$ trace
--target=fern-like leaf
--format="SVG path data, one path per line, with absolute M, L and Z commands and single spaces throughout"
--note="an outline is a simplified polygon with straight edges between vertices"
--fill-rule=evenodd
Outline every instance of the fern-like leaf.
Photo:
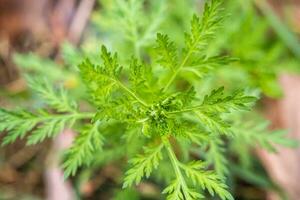
M 238 142 L 238 141 L 242 141 L 245 145 L 247 144 L 252 146 L 253 145 L 258 145 L 258 146 L 267 150 L 271 152 L 276 152 L 277 147 L 276 146 L 278 145 L 287 147 L 292 148 L 297 147 L 299 144 L 296 140 L 292 139 L 286 137 L 286 131 L 284 130 L 267 131 L 269 128 L 269 122 L 261 119 L 261 121 L 254 121 L 246 123 L 241 123 L 241 122 L 234 124 L 233 129 L 237 134 L 235 134 L 234 140 Z
M 158 33 L 156 43 L 157 41 L 157 46 L 155 49 L 158 56 L 158 63 L 164 67 L 173 70 L 177 67 L 178 63 L 178 60 L 177 51 L 173 42 L 170 42 L 168 35 L 165 35 Z
M 37 125 L 38 121 L 38 117 L 32 113 L 25 111 L 14 112 L 3 109 L 0 108 L 0 132 L 7 131 L 9 132 L 4 138 L 2 142 L 3 145 L 11 143 L 15 141 L 16 139 L 21 138 L 21 139 L 25 137 L 26 133 L 31 130 Z
M 186 175 L 190 178 L 195 185 L 199 184 L 202 188 L 203 189 L 207 189 L 209 193 L 213 196 L 215 193 L 223 200 L 233 200 L 233 198 L 231 194 L 227 191 L 228 187 L 223 183 L 221 178 L 216 174 L 212 171 L 204 170 L 205 166 L 201 161 L 193 161 L 186 165 L 182 164 L 181 163 L 181 168 L 185 171 Z
M 79 67 L 81 75 L 95 100 L 95 101 L 106 102 L 108 98 L 113 91 L 117 89 L 121 89 L 124 93 L 124 94 L 129 96 L 141 104 L 146 108 L 148 104 L 141 99 L 132 91 L 122 83 L 120 82 L 119 78 L 122 68 L 118 63 L 117 53 L 113 55 L 109 52 L 108 52 L 105 46 L 102 46 L 102 50 L 101 57 L 103 61 L 103 66 L 97 66 L 93 65 L 89 59 L 86 59 Z
M 229 128 L 231 127 L 230 124 L 225 121 L 221 118 L 219 112 L 218 114 L 206 112 L 195 111 L 196 116 L 204 127 L 205 127 L 210 131 L 215 133 L 219 133 L 227 135 L 232 135 L 232 130 Z
M 214 170 L 219 176 L 224 177 L 228 174 L 229 171 L 228 166 L 228 161 L 225 156 L 224 153 L 225 155 L 224 143 L 222 139 L 217 137 L 221 137 L 215 134 L 214 139 L 213 139 L 209 141 L 209 149 L 206 155 L 207 159 L 207 162 L 213 164 L 214 168 Z
M 227 113 L 233 110 L 249 110 L 249 109 L 257 99 L 256 97 L 250 96 L 246 96 L 244 91 L 239 90 L 235 92 L 231 95 L 227 96 L 224 95 L 224 87 L 221 87 L 217 89 L 212 91 L 210 95 L 206 95 L 203 101 L 202 106 L 198 107 L 202 110 L 204 110 L 207 112 L 212 112 Z
M 186 34 L 186 46 L 187 46 L 185 51 L 189 54 L 194 52 L 197 51 L 202 51 L 202 50 L 207 44 L 209 39 L 212 38 L 222 19 L 222 15 L 219 14 L 221 10 L 220 6 L 222 1 L 218 0 L 211 0 L 205 4 L 205 7 L 203 15 L 201 19 L 196 15 L 193 16 L 191 23 L 191 32 L 190 34 Z
M 76 137 L 72 146 L 66 153 L 66 156 L 65 161 L 63 165 L 65 174 L 65 177 L 69 177 L 71 175 L 75 175 L 75 174 L 79 167 L 80 167 L 85 164 L 89 164 L 93 159 L 94 155 L 97 151 L 102 150 L 102 147 L 104 142 L 104 138 L 100 132 L 99 130 L 100 122 L 101 121 L 96 121 L 96 122 L 83 128 L 83 129 L 80 134 Z
M 29 84 L 29 86 L 34 92 L 38 94 L 40 98 L 44 100 L 49 106 L 59 112 L 73 112 L 77 110 L 77 104 L 69 98 L 69 97 L 66 91 L 61 87 L 57 90 L 54 89 L 46 79 L 37 79 L 27 78 L 27 80 Z
M 74 113 L 72 114 L 66 114 L 56 115 L 50 114 L 42 109 L 36 114 L 26 111 L 13 111 L 15 112 L 5 110 L 0 108 L 0 131 L 8 131 L 7 135 L 3 140 L 3 144 L 8 144 L 15 141 L 18 138 L 24 138 L 27 132 L 33 130 L 33 132 L 28 138 L 27 144 L 35 144 L 42 141 L 47 138 L 52 137 L 61 132 L 64 128 L 73 124 L 75 120 L 87 117 L 83 114 Z
M 65 116 L 67 115 L 61 116 L 52 116 L 52 117 L 46 113 L 41 116 L 38 117 L 49 117 L 49 119 L 47 120 L 42 121 L 42 123 L 28 136 L 27 143 L 29 145 L 33 145 L 43 141 L 44 140 L 48 138 L 51 138 L 62 132 L 67 126 L 72 126 L 73 123 L 75 119 L 71 116 Z
M 167 194 L 167 200 L 196 200 L 204 198 L 202 197 L 204 196 L 194 190 L 186 187 L 179 179 L 176 179 L 166 188 L 163 190 L 163 194 Z
M 79 67 L 81 76 L 82 76 L 84 80 L 87 84 L 87 87 L 90 88 L 93 93 L 94 96 L 97 97 L 101 96 L 106 97 L 115 89 L 119 87 L 119 84 L 118 77 L 120 73 L 122 68 L 119 65 L 117 59 L 117 54 L 111 55 L 107 50 L 105 46 L 102 46 L 101 51 L 101 57 L 103 61 L 103 66 L 99 66 L 93 65 L 89 59 L 86 59 Z
M 139 64 L 137 59 L 136 58 L 132 58 L 130 64 L 129 69 L 130 67 L 130 73 L 129 80 L 131 84 L 131 89 L 132 87 L 134 91 L 138 91 L 139 88 L 144 84 L 146 80 L 146 77 L 145 72 L 146 74 L 145 68 L 146 67 L 141 64 Z
M 130 186 L 134 184 L 139 184 L 142 178 L 142 177 L 146 176 L 148 178 L 150 175 L 153 169 L 157 168 L 159 164 L 160 160 L 162 160 L 162 156 L 161 151 L 163 147 L 162 143 L 161 145 L 158 146 L 153 148 L 145 148 L 145 153 L 144 155 L 140 155 L 135 158 L 134 158 L 129 161 L 132 166 L 126 173 L 126 175 L 124 181 L 123 188 L 129 187 Z

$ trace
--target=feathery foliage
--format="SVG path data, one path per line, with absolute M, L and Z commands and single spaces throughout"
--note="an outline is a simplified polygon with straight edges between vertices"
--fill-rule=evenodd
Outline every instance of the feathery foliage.
M 250 110 L 257 98 L 249 95 L 243 90 L 238 90 L 230 94 L 224 94 L 224 87 L 220 87 L 204 94 L 199 91 L 200 80 L 208 73 L 218 66 L 226 65 L 230 62 L 236 60 L 224 55 L 209 55 L 206 48 L 221 24 L 223 17 L 221 0 L 210 0 L 206 2 L 201 18 L 195 14 L 192 18 L 190 32 L 182 36 L 185 40 L 184 47 L 171 40 L 168 35 L 162 33 L 154 34 L 160 23 L 160 20 L 152 22 L 147 28 L 138 23 L 138 16 L 143 7 L 143 1 L 131 0 L 116 0 L 118 18 L 123 25 L 126 38 L 133 44 L 134 48 L 130 51 L 120 55 L 110 52 L 106 46 L 102 46 L 100 55 L 94 59 L 89 57 L 79 64 L 78 72 L 87 90 L 88 100 L 79 98 L 76 104 L 64 89 L 52 87 L 46 80 L 30 80 L 29 84 L 31 88 L 38 96 L 44 104 L 42 109 L 35 112 L 0 109 L 0 130 L 9 132 L 2 143 L 6 144 L 12 142 L 19 138 L 23 138 L 29 132 L 28 143 L 33 144 L 58 134 L 67 127 L 72 127 L 78 130 L 78 135 L 75 139 L 71 148 L 67 150 L 63 165 L 66 177 L 76 174 L 79 169 L 96 161 L 99 156 L 96 152 L 120 151 L 117 157 L 130 157 L 119 143 L 125 139 L 125 145 L 130 145 L 131 139 L 136 142 L 138 147 L 147 146 L 143 153 L 129 159 L 129 166 L 124 178 L 123 189 L 138 184 L 145 178 L 148 178 L 159 169 L 161 162 L 168 158 L 168 165 L 172 172 L 172 182 L 166 181 L 166 188 L 162 193 L 166 195 L 168 200 L 194 200 L 205 198 L 205 193 L 199 190 L 207 191 L 212 196 L 216 195 L 223 200 L 233 200 L 226 182 L 226 176 L 228 172 L 225 147 L 227 142 L 223 137 L 231 142 L 243 137 L 250 143 L 256 141 L 262 146 L 272 148 L 272 143 L 289 144 L 280 142 L 281 134 L 260 137 L 257 130 L 247 134 L 252 129 L 242 130 L 236 129 L 236 121 L 230 116 L 241 115 Z M 202 148 L 204 156 L 199 156 L 198 160 L 191 159 L 188 163 L 181 157 L 180 152 L 187 152 L 187 156 L 194 146 Z M 184 140 L 192 144 L 186 149 L 174 149 Z M 80 101 L 88 102 L 91 113 L 83 112 L 86 108 L 80 106 Z M 197 76 L 197 80 L 191 81 L 181 72 L 187 72 Z M 150 39 L 154 41 L 156 34 L 156 43 L 151 50 L 141 47 L 148 47 Z M 101 60 L 100 64 L 95 61 Z M 126 55 L 128 60 L 124 61 Z M 203 147 L 208 147 L 205 151 Z
M 178 58 L 176 48 L 174 43 L 169 41 L 169 39 L 168 35 L 163 35 L 159 33 L 158 35 L 157 33 L 157 46 L 155 49 L 158 56 L 158 63 L 159 63 L 163 66 L 172 70 L 174 70 L 177 66 L 178 62 Z
M 280 130 L 268 131 L 269 127 L 269 122 L 265 120 L 261 119 L 259 120 L 261 121 L 256 120 L 245 123 L 243 123 L 236 121 L 236 123 L 233 127 L 238 134 L 234 137 L 237 143 L 241 141 L 243 141 L 243 145 L 258 146 L 270 152 L 276 152 L 277 147 L 278 145 L 291 148 L 296 147 L 298 146 L 298 142 L 292 139 L 288 138 L 285 137 L 286 131 L 284 130 Z M 257 124 L 254 127 L 253 124 Z
M 225 200 L 226 199 L 232 200 L 233 198 L 229 192 L 227 191 L 227 187 L 222 181 L 218 175 L 211 171 L 205 170 L 204 169 L 204 165 L 202 162 L 198 161 L 193 161 L 191 162 L 186 165 L 180 164 L 181 168 L 185 171 L 186 175 L 191 179 L 194 185 L 195 185 L 199 184 L 203 189 L 207 189 L 211 195 L 214 195 L 215 193 L 219 195 L 221 199 Z
M 126 173 L 124 180 L 123 188 L 125 188 L 132 185 L 133 184 L 139 184 L 144 176 L 149 177 L 153 169 L 157 168 L 159 163 L 162 158 L 161 149 L 162 151 L 163 146 L 161 143 L 158 147 L 150 148 L 146 148 L 145 150 L 145 154 L 143 155 L 139 155 L 138 157 L 134 158 L 129 161 L 130 162 L 132 166 Z
M 1 108 L 0 115 L 0 131 L 8 131 L 9 133 L 4 137 L 3 144 L 8 144 L 14 142 L 18 138 L 24 138 L 27 132 L 32 131 L 31 135 L 27 138 L 27 145 L 35 144 L 44 140 L 55 136 L 66 128 L 72 126 L 76 120 L 92 117 L 90 114 L 82 113 L 77 112 L 77 105 L 74 101 L 70 100 L 66 92 L 61 88 L 56 92 L 54 88 L 50 86 L 48 82 L 44 80 L 37 80 L 29 79 L 29 85 L 33 91 L 34 91 L 41 97 L 42 101 L 53 109 L 57 113 L 53 113 L 44 109 L 40 109 L 35 113 L 30 112 L 25 110 L 9 111 Z
M 223 177 L 228 174 L 229 171 L 228 166 L 228 161 L 226 157 L 225 152 L 224 143 L 222 139 L 217 136 L 215 137 L 218 137 L 214 140 L 209 141 L 209 149 L 207 153 L 207 162 L 213 164 L 215 170 L 217 174 Z
M 28 84 L 31 89 L 49 106 L 57 111 L 62 113 L 65 112 L 76 112 L 77 108 L 77 106 L 76 102 L 71 100 L 65 90 L 61 86 L 60 88 L 56 90 L 52 87 L 48 81 L 44 80 L 38 80 L 27 78 Z
M 66 160 L 63 165 L 65 169 L 65 176 L 67 177 L 71 175 L 75 175 L 76 172 L 78 168 L 85 164 L 90 164 L 90 162 L 92 162 L 94 155 L 97 151 L 102 150 L 102 147 L 104 142 L 104 138 L 100 132 L 99 127 L 101 123 L 102 122 L 98 121 L 91 125 L 88 125 L 81 130 L 81 132 L 77 137 L 74 142 L 74 143 L 70 149 L 66 152 Z

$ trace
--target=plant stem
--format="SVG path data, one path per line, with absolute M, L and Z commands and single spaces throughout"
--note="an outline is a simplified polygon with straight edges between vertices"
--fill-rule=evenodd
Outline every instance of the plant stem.
M 174 170 L 177 178 L 179 180 L 182 187 L 182 192 L 185 200 L 188 195 L 187 193 L 186 195 L 187 188 L 188 188 L 184 178 L 180 169 L 180 165 L 181 165 L 176 156 L 168 139 L 164 139 L 166 140 L 163 140 L 168 153 L 168 155 L 170 159 Z
M 132 91 L 121 82 L 117 79 L 110 77 L 106 75 L 101 75 L 108 79 L 112 81 L 114 84 L 118 84 L 117 85 L 131 96 L 134 98 L 145 107 L 149 107 L 149 105 L 144 101 L 140 98 Z
M 192 54 L 195 50 L 197 46 L 197 45 L 202 37 L 202 34 L 200 33 L 197 37 L 193 42 L 192 46 L 190 46 L 186 55 L 185 56 L 185 57 L 182 62 L 172 76 L 168 82 L 166 86 L 163 91 L 164 92 L 166 92 L 169 88 L 177 76 L 178 74 L 185 65 L 188 60 Z M 205 30 L 205 24 L 202 25 L 202 30 L 201 32 L 204 30 Z
M 128 93 L 140 103 L 145 107 L 149 107 L 149 105 L 144 101 L 140 98 L 133 92 L 119 81 L 116 81 L 116 82 L 122 89 Z
M 199 106 L 195 106 L 188 108 L 187 108 L 180 110 L 175 111 L 167 112 L 167 114 L 175 114 L 187 112 L 191 112 L 195 111 L 195 110 L 200 108 L 204 106 L 201 105 L 197 105 Z
M 94 113 L 77 113 L 73 115 L 78 117 L 76 117 L 77 119 L 81 119 L 92 118 L 94 115 Z
M 189 51 L 180 65 L 173 74 L 172 77 L 171 77 L 163 91 L 164 92 L 166 92 L 169 88 L 177 76 L 180 71 L 185 65 L 189 58 L 192 52 L 192 50 L 189 50 Z
M 92 118 L 94 115 L 94 113 L 76 113 L 78 112 L 74 113 L 60 114 L 51 115 L 47 116 L 37 116 L 37 118 L 40 122 L 41 121 L 47 120 L 55 118 L 60 118 L 73 117 L 77 119 L 81 119 Z

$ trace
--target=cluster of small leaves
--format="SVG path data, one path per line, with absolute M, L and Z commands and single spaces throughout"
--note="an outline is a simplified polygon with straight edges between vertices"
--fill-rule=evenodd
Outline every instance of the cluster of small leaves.
M 166 78 L 146 73 L 145 66 L 132 57 L 129 67 L 129 73 L 121 69 L 117 54 L 111 54 L 103 45 L 101 55 L 102 65 L 95 65 L 89 60 L 84 61 L 79 67 L 81 75 L 95 100 L 98 111 L 96 119 L 118 120 L 133 126 L 140 124 L 140 132 L 150 139 L 161 138 L 161 142 L 157 146 L 146 148 L 145 153 L 130 160 L 131 166 L 125 175 L 123 187 L 128 187 L 141 181 L 143 177 L 149 177 L 152 171 L 157 168 L 162 158 L 162 151 L 166 148 L 175 171 L 176 180 L 163 192 L 169 194 L 169 199 L 197 199 L 203 196 L 187 185 L 190 178 L 195 186 L 200 186 L 204 189 L 208 189 L 211 195 L 216 193 L 223 199 L 232 199 L 221 176 L 211 171 L 206 171 L 204 165 L 197 162 L 190 165 L 181 164 L 177 159 L 169 142 L 170 137 L 184 135 L 188 127 L 197 125 L 199 123 L 206 128 L 207 133 L 230 133 L 230 125 L 222 119 L 222 115 L 233 111 L 248 110 L 256 98 L 245 95 L 243 91 L 238 91 L 231 95 L 225 95 L 222 88 L 212 91 L 210 95 L 205 96 L 200 103 L 192 86 L 189 90 L 178 92 L 170 92 L 172 86 L 179 74 L 189 63 L 194 63 L 193 68 L 202 71 L 199 66 L 206 65 L 214 66 L 228 61 L 219 57 L 206 58 L 203 48 L 212 37 L 215 29 L 221 20 L 219 16 L 220 1 L 213 0 L 207 3 L 203 19 L 193 16 L 191 33 L 186 36 L 186 46 L 181 57 L 175 43 L 171 41 L 167 35 L 157 34 L 157 44 L 155 48 L 157 55 L 154 59 L 163 67 L 171 73 Z M 168 79 L 167 84 L 162 84 L 157 90 L 149 78 L 154 79 Z M 185 115 L 196 118 L 196 120 L 185 119 Z M 194 133 L 190 133 L 194 140 L 198 139 Z M 185 172 L 185 179 L 181 169 Z M 129 80 L 130 85 L 124 81 Z M 195 59 L 196 56 L 202 59 Z M 151 92 L 148 93 L 149 87 Z

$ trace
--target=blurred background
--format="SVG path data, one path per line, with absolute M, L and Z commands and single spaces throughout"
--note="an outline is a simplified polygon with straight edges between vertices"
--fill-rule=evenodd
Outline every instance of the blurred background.
M 143 49 L 150 48 L 155 40 L 155 32 L 160 31 L 167 33 L 179 44 L 183 44 L 182 30 L 187 30 L 192 13 L 201 11 L 203 7 L 203 0 L 185 0 L 145 1 L 141 17 L 135 20 L 141 30 L 150 21 L 155 21 L 153 27 L 146 36 L 140 39 L 139 46 L 134 46 L 126 36 L 126 23 L 122 25 L 122 2 L 128 1 L 116 0 L 0 0 L 0 106 L 11 108 L 33 104 L 34 97 L 28 92 L 24 75 L 27 74 L 49 78 L 54 84 L 60 82 L 76 96 L 82 90 L 76 72 L 76 67 L 87 54 L 91 57 L 98 54 L 100 45 L 105 44 L 124 55 L 129 51 L 143 56 Z M 300 0 L 225 0 L 224 5 L 225 13 L 228 15 L 220 32 L 208 49 L 211 54 L 219 52 L 228 54 L 241 60 L 229 67 L 220 69 L 204 83 L 209 87 L 214 82 L 220 82 L 230 89 L 235 89 L 236 85 L 254 88 L 260 92 L 262 97 L 255 111 L 271 121 L 271 129 L 286 129 L 290 137 L 300 139 L 300 45 L 299 41 L 300 25 Z M 0 148 L 0 200 L 42 199 L 55 200 L 91 199 L 99 200 L 118 199 L 122 200 L 149 199 L 159 199 L 160 189 L 150 182 L 141 184 L 136 191 L 123 192 L 118 189 L 122 170 L 113 162 L 108 162 L 104 165 L 99 161 L 97 167 L 84 171 L 70 180 L 64 181 L 62 171 L 59 165 L 61 151 L 69 146 L 75 134 L 71 130 L 67 130 L 53 141 L 47 141 L 35 146 L 26 146 L 24 141 L 20 140 L 13 144 Z M 250 148 L 245 155 L 252 166 L 250 171 L 246 171 L 241 167 L 233 165 L 230 179 L 235 188 L 233 192 L 236 199 L 254 200 L 271 199 L 269 200 L 286 199 L 296 200 L 300 199 L 300 149 L 279 148 L 274 155 L 257 148 Z

